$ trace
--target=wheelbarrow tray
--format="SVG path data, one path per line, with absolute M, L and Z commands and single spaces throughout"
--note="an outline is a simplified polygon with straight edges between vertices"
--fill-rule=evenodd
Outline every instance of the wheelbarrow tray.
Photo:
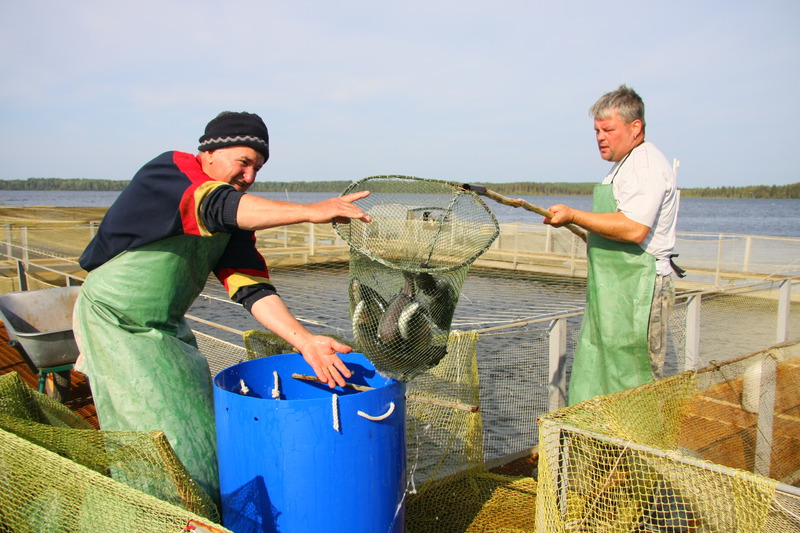
M 32 364 L 38 369 L 54 367 L 75 363 L 79 352 L 75 341 L 72 325 L 73 307 L 80 290 L 79 286 L 62 287 L 7 293 L 0 296 L 0 317 L 4 323 L 9 336 L 10 344 L 18 349 L 22 348 Z

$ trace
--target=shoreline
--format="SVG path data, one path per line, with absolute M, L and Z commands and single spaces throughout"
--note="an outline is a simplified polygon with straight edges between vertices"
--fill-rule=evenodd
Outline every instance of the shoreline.
M 108 207 L 63 207 L 42 205 L 44 206 L 0 206 L 0 223 L 7 224 L 20 224 L 33 222 L 37 223 L 56 222 L 100 222 L 107 211 Z

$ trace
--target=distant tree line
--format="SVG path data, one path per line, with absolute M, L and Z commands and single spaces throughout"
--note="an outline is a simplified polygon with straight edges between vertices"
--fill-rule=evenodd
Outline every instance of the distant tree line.
M 130 180 L 82 179 L 38 178 L 29 178 L 25 180 L 0 180 L 0 190 L 54 191 L 121 191 L 128 184 Z M 351 182 L 341 180 L 339 181 L 319 181 L 309 182 L 305 181 L 291 182 L 255 182 L 250 190 L 256 192 L 327 192 L 338 193 L 345 189 Z
M 681 197 L 686 198 L 734 198 L 757 199 L 800 199 L 800 182 L 787 185 L 762 185 L 738 187 L 698 188 L 681 188 Z M 516 183 L 500 183 L 496 184 L 480 183 L 498 193 L 505 195 L 542 195 L 567 196 L 572 195 L 591 196 L 595 183 L 550 183 L 518 182 Z
M 681 189 L 683 197 L 708 198 L 745 198 L 768 199 L 800 199 L 800 182 L 792 184 L 779 186 L 775 185 L 765 185 L 738 187 L 701 188 L 687 189 Z
M 518 195 L 555 196 L 583 196 L 592 195 L 593 189 L 595 183 L 587 182 L 583 183 L 549 182 L 540 183 L 534 182 L 513 182 L 509 183 L 476 183 L 486 187 L 499 194 L 514 196 Z
M 127 185 L 128 181 L 124 181 L 100 179 L 71 179 L 49 178 L 29 178 L 26 180 L 0 180 L 0 190 L 13 190 L 46 191 L 60 190 L 69 191 L 120 191 Z
M 257 192 L 313 192 L 340 193 L 352 183 L 350 181 L 342 180 L 336 180 L 334 181 L 308 181 L 286 182 L 277 182 L 257 181 L 251 186 L 250 191 Z
M 25 180 L 0 180 L 0 190 L 49 191 L 53 190 L 74 191 L 121 191 L 129 181 L 97 179 L 29 178 Z M 759 199 L 800 199 L 800 182 L 787 185 L 762 185 L 738 187 L 698 188 L 682 188 L 681 193 L 683 198 L 736 198 Z M 595 182 L 568 183 L 564 182 L 523 182 L 495 183 L 475 182 L 503 195 L 519 196 L 591 196 Z M 290 182 L 268 181 L 258 181 L 249 189 L 254 192 L 319 192 L 339 194 L 352 183 L 343 179 L 334 181 L 294 181 Z

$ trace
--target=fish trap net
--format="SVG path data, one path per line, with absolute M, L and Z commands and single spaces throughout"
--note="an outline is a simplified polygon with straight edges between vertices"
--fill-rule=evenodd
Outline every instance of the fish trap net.
M 373 220 L 369 223 L 353 220 L 346 224 L 334 223 L 338 233 L 350 246 L 349 289 L 350 314 L 356 348 L 366 355 L 381 373 L 406 382 L 436 364 L 446 355 L 450 326 L 464 280 L 471 264 L 486 251 L 499 233 L 499 226 L 494 215 L 475 193 L 443 181 L 400 176 L 376 176 L 363 179 L 350 185 L 343 194 L 369 190 L 371 195 L 356 202 Z
M 798 452 L 800 421 L 795 414 L 800 406 L 796 375 L 800 365 L 800 343 L 793 342 L 697 371 L 688 371 L 610 395 L 601 396 L 540 416 L 540 427 L 536 523 L 536 531 L 651 532 L 769 532 L 800 531 L 800 456 Z
M 220 519 L 216 504 L 189 475 L 161 431 L 140 432 L 95 430 L 69 408 L 26 385 L 15 372 L 0 376 L 0 531 L 27 532 L 52 531 L 182 531 L 190 522 L 211 525 Z M 213 531 L 228 531 L 220 527 Z

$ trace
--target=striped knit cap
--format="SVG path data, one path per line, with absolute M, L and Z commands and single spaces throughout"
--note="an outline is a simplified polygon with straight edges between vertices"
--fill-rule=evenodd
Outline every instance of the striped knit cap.
M 201 151 L 209 151 L 232 146 L 248 146 L 261 153 L 266 161 L 269 156 L 269 141 L 267 127 L 261 118 L 256 114 L 245 112 L 236 112 L 224 111 L 209 122 L 205 129 L 204 135 L 199 138 L 200 144 L 198 148 Z

